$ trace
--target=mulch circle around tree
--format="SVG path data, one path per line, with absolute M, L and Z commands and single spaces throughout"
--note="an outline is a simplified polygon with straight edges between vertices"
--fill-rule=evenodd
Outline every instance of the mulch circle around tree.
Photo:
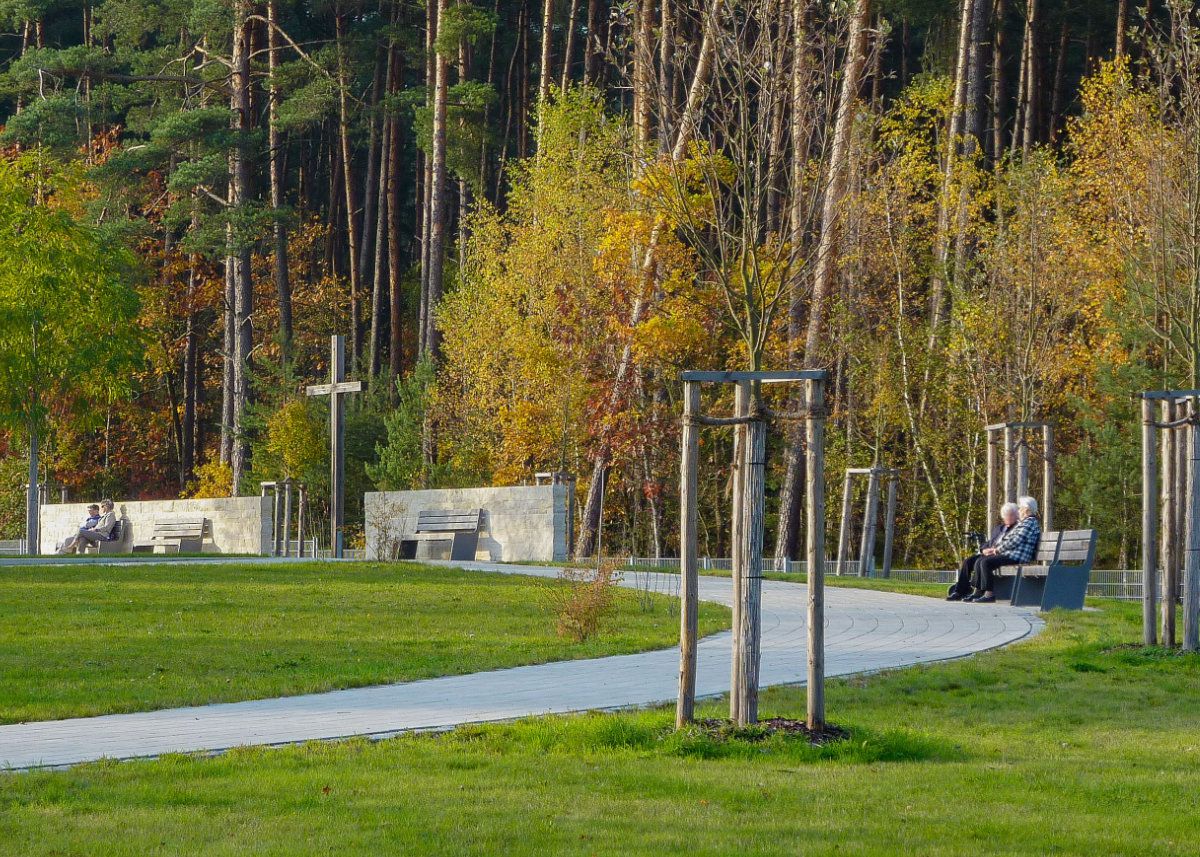
M 844 728 L 828 723 L 823 729 L 814 731 L 809 729 L 803 720 L 780 717 L 761 719 L 753 726 L 737 727 L 731 720 L 720 718 L 712 718 L 696 720 L 694 727 L 715 738 L 726 740 L 736 739 L 750 741 L 760 741 L 777 734 L 782 734 L 798 738 L 803 737 L 814 746 L 821 746 L 837 741 L 848 739 L 851 733 Z

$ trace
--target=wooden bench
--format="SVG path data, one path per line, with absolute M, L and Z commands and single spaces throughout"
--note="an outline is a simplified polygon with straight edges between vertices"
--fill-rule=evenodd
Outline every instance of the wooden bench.
M 1042 534 L 1033 563 L 1017 566 L 1006 566 L 997 570 L 994 585 L 994 592 L 998 600 L 1009 600 L 1013 606 L 1038 606 L 1042 611 L 1057 608 L 1075 610 L 1082 609 L 1096 550 L 1097 536 L 1095 529 L 1069 531 L 1049 531 Z
M 204 538 L 209 528 L 209 520 L 202 516 L 184 516 L 154 521 L 151 538 L 134 544 L 134 552 L 157 552 L 157 548 L 161 547 L 163 553 L 201 553 Z
M 124 518 L 119 518 L 115 522 L 113 531 L 114 537 L 108 540 L 86 545 L 84 549 L 84 553 L 94 553 L 99 555 L 112 554 L 124 554 L 131 553 L 131 529 Z
M 419 542 L 451 541 L 450 560 L 471 561 L 475 559 L 483 513 L 482 509 L 466 510 L 432 510 L 419 512 L 414 534 L 401 540 L 398 549 L 398 559 L 415 559 Z

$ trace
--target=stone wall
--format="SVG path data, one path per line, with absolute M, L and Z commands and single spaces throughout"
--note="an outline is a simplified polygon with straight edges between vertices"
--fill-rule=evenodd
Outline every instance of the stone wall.
M 117 517 L 130 527 L 133 542 L 150 539 L 156 521 L 186 516 L 202 515 L 210 521 L 211 535 L 206 535 L 202 551 L 209 553 L 270 554 L 272 546 L 272 498 L 254 496 L 248 497 L 151 501 L 116 501 Z M 40 547 L 43 554 L 52 553 L 56 544 L 74 533 L 86 516 L 87 502 L 43 505 L 41 509 Z
M 398 541 L 414 533 L 420 511 L 483 509 L 484 513 L 476 558 L 488 561 L 557 561 L 566 559 L 568 551 L 568 516 L 569 486 L 551 485 L 460 489 L 443 489 L 397 492 L 368 492 L 365 496 L 366 552 L 368 559 L 390 557 Z M 426 544 L 420 544 L 418 558 L 431 555 Z

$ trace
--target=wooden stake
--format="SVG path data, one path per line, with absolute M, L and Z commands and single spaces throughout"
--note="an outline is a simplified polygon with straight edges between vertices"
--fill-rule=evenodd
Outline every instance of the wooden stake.
M 1043 531 L 1049 531 L 1053 529 L 1054 494 L 1054 474 L 1055 456 L 1053 427 L 1045 424 L 1042 428 L 1043 444 L 1043 492 L 1042 525 Z
M 698 427 L 693 418 L 699 415 L 700 388 L 697 382 L 684 382 L 683 421 L 681 437 L 680 552 L 681 595 L 680 610 L 680 659 L 679 690 L 676 714 L 676 729 L 692 721 L 694 714 L 696 667 L 698 579 L 697 558 L 697 499 Z
M 1157 587 L 1156 562 L 1156 542 L 1158 530 L 1157 512 L 1158 506 L 1156 450 L 1153 400 L 1142 398 L 1142 471 L 1143 493 L 1142 530 L 1143 599 L 1143 641 L 1145 645 L 1154 645 L 1156 641 L 1156 626 L 1155 595 Z
M 1162 584 L 1160 616 L 1160 638 L 1163 646 L 1175 647 L 1175 600 L 1178 589 L 1178 570 L 1176 565 L 1177 537 L 1175 505 L 1176 501 L 1176 432 L 1172 428 L 1161 431 L 1161 489 L 1160 493 L 1161 515 L 1159 546 Z M 1169 423 L 1174 421 L 1176 413 L 1175 403 L 1170 400 L 1163 400 L 1161 407 L 1162 422 Z
M 1012 427 L 1006 425 L 1003 430 L 1004 456 L 1004 469 L 1003 473 L 1004 483 L 1004 502 L 1015 502 L 1016 498 L 1015 482 L 1016 478 L 1014 470 L 1014 431 Z M 991 520 L 990 515 L 995 513 L 989 509 L 989 521 Z
M 1187 550 L 1183 591 L 1183 610 L 1182 647 L 1184 651 L 1193 652 L 1200 650 L 1200 582 L 1200 479 L 1197 472 L 1198 460 L 1200 453 L 1200 425 L 1188 424 L 1188 449 L 1189 457 L 1187 479 Z M 1199 411 L 1194 400 L 1190 409 L 1193 416 Z M 1149 589 L 1154 590 L 1151 582 Z
M 733 586 L 732 637 L 730 695 L 730 719 L 736 723 L 743 716 L 740 708 L 742 697 L 740 690 L 742 682 L 741 665 L 742 590 L 745 572 L 744 501 L 746 431 L 745 424 L 735 426 L 734 437 L 731 518 L 732 533 L 731 548 L 731 574 Z M 740 418 L 748 412 L 749 383 L 738 382 L 735 388 L 734 414 Z
M 1017 462 L 1016 491 L 1014 495 L 1018 498 L 1022 496 L 1028 496 L 1029 490 L 1029 450 L 1027 437 L 1024 428 L 1020 433 L 1020 437 L 1015 451 Z
M 999 440 L 998 432 L 992 430 L 987 430 L 986 465 L 986 507 L 983 519 L 985 531 L 992 515 L 996 514 L 1000 504 L 998 500 L 999 492 L 997 464 L 997 447 Z
M 847 471 L 844 481 L 837 558 L 837 574 L 842 575 L 846 573 L 850 534 L 849 524 L 851 511 L 851 503 L 852 475 Z
M 876 524 L 878 513 L 879 489 L 879 475 L 877 469 L 873 467 L 868 475 L 868 484 L 865 510 L 860 543 L 859 562 L 858 572 L 860 577 L 870 577 L 874 561 Z
M 887 502 L 885 516 L 885 532 L 882 577 L 889 578 L 892 566 L 895 525 L 895 519 L 897 499 L 897 487 L 898 479 L 894 474 L 889 478 L 888 485 Z
M 807 581 L 809 598 L 807 619 L 808 631 L 807 708 L 807 725 L 810 730 L 823 730 L 825 723 L 824 677 L 824 577 L 825 559 L 824 542 L 825 520 L 824 497 L 824 447 L 825 427 L 824 404 L 824 382 L 819 380 L 807 381 L 808 416 L 806 422 L 807 485 L 806 490 L 806 524 L 807 532 L 806 555 L 808 572 Z
M 743 516 L 746 540 L 746 575 L 741 592 L 743 604 L 741 616 L 742 638 L 740 649 L 741 665 L 740 673 L 742 698 L 738 726 L 746 726 L 757 722 L 758 687 L 761 634 L 761 590 L 764 529 L 766 436 L 766 423 L 760 419 L 747 425 L 746 465 L 744 491 L 745 508 Z

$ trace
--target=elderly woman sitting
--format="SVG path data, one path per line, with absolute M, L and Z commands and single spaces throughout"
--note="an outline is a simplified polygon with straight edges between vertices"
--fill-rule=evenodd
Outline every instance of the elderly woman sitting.
M 973 594 L 963 599 L 965 602 L 982 603 L 991 603 L 996 601 L 993 590 L 995 570 L 1003 566 L 1024 564 L 1034 559 L 1041 536 L 1041 527 L 1038 517 L 1038 503 L 1032 496 L 1019 497 L 1017 502 L 1019 518 L 1017 524 L 1007 531 L 994 547 L 984 549 L 975 566 Z
M 982 558 L 986 550 L 995 547 L 1009 530 L 1018 523 L 1018 507 L 1016 503 L 1006 502 L 1000 507 L 1000 516 L 1001 522 L 996 525 L 989 539 L 980 546 L 982 552 L 967 556 L 960 565 L 955 583 L 950 586 L 946 600 L 951 601 L 962 600 L 972 593 L 971 583 L 978 560 Z

